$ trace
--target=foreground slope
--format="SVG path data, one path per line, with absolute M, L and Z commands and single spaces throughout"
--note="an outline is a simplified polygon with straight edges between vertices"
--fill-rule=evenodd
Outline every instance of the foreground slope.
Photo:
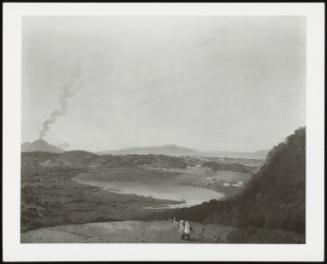
M 171 222 L 167 221 L 116 221 L 114 222 L 105 222 L 69 225 L 65 225 L 38 229 L 26 232 L 22 234 L 21 242 L 24 243 L 193 243 L 224 243 L 227 234 L 236 228 L 229 226 L 212 224 L 208 225 L 203 230 L 203 224 L 192 222 L 193 231 L 191 240 L 182 240 L 178 225 L 173 226 Z

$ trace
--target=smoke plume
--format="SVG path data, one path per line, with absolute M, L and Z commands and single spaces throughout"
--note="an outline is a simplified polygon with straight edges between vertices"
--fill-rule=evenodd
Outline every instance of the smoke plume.
M 67 81 L 63 86 L 62 94 L 61 95 L 59 99 L 59 108 L 53 111 L 50 116 L 42 125 L 42 129 L 40 132 L 39 136 L 42 140 L 45 137 L 51 126 L 53 124 L 56 122 L 58 117 L 67 113 L 68 107 L 68 98 L 70 98 L 74 96 L 81 88 L 81 86 L 78 88 L 73 89 L 78 80 L 81 73 L 81 67 L 79 63 L 78 63 Z

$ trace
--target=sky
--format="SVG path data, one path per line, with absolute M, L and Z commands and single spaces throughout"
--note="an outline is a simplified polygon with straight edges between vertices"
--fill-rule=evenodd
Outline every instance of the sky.
M 208 151 L 253 151 L 270 148 L 282 141 L 297 128 L 305 125 L 306 52 L 305 18 L 300 16 L 288 17 L 267 16 L 243 17 L 234 16 L 228 17 L 217 16 L 145 17 L 140 16 L 130 17 L 82 17 L 30 16 L 22 19 L 22 142 L 37 140 L 44 124 L 54 111 L 62 110 L 60 99 L 66 91 L 65 109 L 49 127 L 43 138 L 50 143 L 70 149 L 82 149 L 92 151 L 110 150 L 136 146 L 147 146 L 171 144 Z M 69 79 L 78 71 L 75 80 Z

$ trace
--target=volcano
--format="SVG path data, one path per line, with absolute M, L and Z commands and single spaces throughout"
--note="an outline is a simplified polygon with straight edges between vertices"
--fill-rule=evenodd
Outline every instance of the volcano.
M 31 142 L 26 142 L 21 145 L 21 152 L 33 152 L 37 151 L 46 152 L 57 153 L 64 152 L 64 150 L 60 149 L 61 148 L 55 146 L 48 143 L 44 140 L 42 139 L 38 139 L 38 140 Z

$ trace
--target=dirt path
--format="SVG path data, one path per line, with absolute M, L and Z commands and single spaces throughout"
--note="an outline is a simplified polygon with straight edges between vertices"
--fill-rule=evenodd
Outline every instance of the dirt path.
M 147 222 L 141 221 L 120 221 L 118 222 L 112 222 L 94 223 L 70 225 L 66 225 L 39 229 L 26 232 L 21 234 L 21 242 L 24 243 L 224 243 L 227 234 L 235 228 L 228 226 L 210 224 L 206 225 L 205 229 L 201 237 L 201 231 L 204 227 L 199 223 L 191 222 L 191 225 L 195 232 L 191 233 L 191 241 L 182 240 L 178 231 L 178 223 L 173 230 L 172 225 L 169 221 L 151 221 Z

